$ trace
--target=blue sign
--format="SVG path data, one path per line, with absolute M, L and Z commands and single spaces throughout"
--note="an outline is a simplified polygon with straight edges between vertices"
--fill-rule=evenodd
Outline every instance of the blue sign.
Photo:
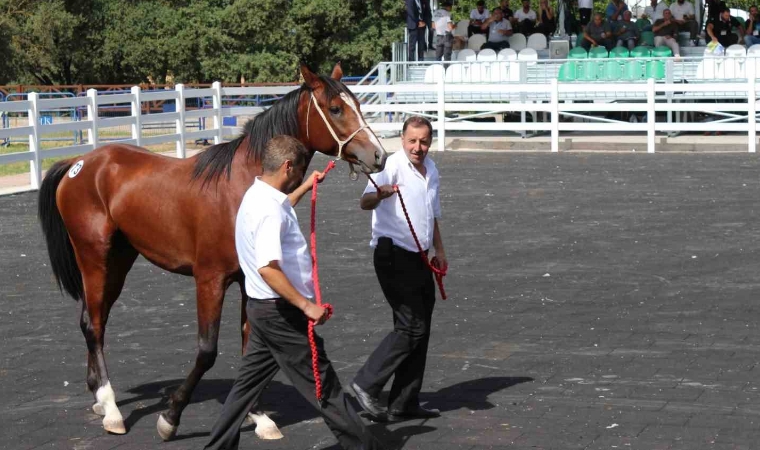
M 53 123 L 53 116 L 49 115 L 43 115 L 39 117 L 39 121 L 40 125 L 52 125 Z

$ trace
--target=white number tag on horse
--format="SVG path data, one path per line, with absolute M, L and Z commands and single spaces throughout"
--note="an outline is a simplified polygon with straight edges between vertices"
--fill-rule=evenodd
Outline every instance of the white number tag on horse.
M 80 172 L 83 166 L 84 162 L 83 160 L 80 160 L 72 166 L 68 173 L 68 178 L 73 178 L 77 176 Z

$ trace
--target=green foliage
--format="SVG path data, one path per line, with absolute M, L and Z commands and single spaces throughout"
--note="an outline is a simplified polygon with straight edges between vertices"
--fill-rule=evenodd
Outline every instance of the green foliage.
M 329 73 L 336 62 L 341 61 L 345 74 L 365 74 L 378 60 L 389 59 L 391 42 L 402 40 L 404 3 L 397 0 L 0 0 L 0 83 L 16 82 L 50 84 L 168 82 L 209 82 L 214 80 L 260 82 L 295 81 L 298 75 L 298 63 L 303 61 L 322 73 Z

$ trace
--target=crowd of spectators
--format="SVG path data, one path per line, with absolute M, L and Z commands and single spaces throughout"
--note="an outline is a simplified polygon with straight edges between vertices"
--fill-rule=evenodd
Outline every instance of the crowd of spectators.
M 593 0 L 577 0 L 577 11 L 571 6 L 565 13 L 565 32 L 578 32 L 581 46 L 587 50 L 600 45 L 609 50 L 617 46 L 632 49 L 642 44 L 642 33 L 652 32 L 654 46 L 668 46 L 675 57 L 680 57 L 679 33 L 689 33 L 689 45 L 700 45 L 700 29 L 694 5 L 690 0 L 675 0 L 670 6 L 663 0 L 650 0 L 651 4 L 646 7 L 638 22 L 633 20 L 633 16 L 625 0 L 609 0 L 604 13 L 593 14 Z M 487 38 L 482 47 L 498 51 L 509 46 L 509 37 L 514 33 L 521 33 L 527 37 L 534 33 L 544 34 L 548 42 L 557 29 L 558 19 L 549 4 L 549 0 L 538 0 L 538 11 L 532 9 L 531 0 L 523 0 L 520 8 L 513 10 L 509 6 L 510 0 L 501 0 L 499 6 L 489 9 L 484 0 L 479 0 L 475 8 L 470 11 L 467 35 L 482 34 Z M 426 49 L 426 35 L 436 50 L 436 59 L 450 60 L 456 25 L 451 16 L 452 2 L 442 1 L 438 10 L 431 12 L 429 0 L 406 0 L 409 41 L 409 60 L 421 59 Z M 725 48 L 738 43 L 748 46 L 760 43 L 760 19 L 757 6 L 750 8 L 748 21 L 744 24 L 732 16 L 724 1 L 716 0 L 706 0 L 705 29 L 705 41 L 721 44 Z

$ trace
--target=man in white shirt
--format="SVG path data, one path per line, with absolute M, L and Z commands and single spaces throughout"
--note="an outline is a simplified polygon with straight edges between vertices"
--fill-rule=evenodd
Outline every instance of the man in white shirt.
M 435 31 L 435 37 L 434 44 L 436 52 L 436 61 L 440 61 L 442 57 L 444 61 L 451 61 L 453 41 L 453 31 L 455 27 L 450 14 L 452 7 L 451 1 L 443 1 L 440 8 L 433 13 L 433 21 L 432 26 Z
M 653 24 L 658 20 L 663 19 L 664 11 L 669 8 L 666 2 L 662 0 L 651 0 L 650 6 L 647 6 L 642 17 L 648 19 Z M 651 31 L 651 26 L 644 28 L 644 31 Z
M 690 2 L 686 0 L 679 0 L 670 6 L 670 10 L 675 21 L 678 25 L 679 32 L 682 31 L 688 31 L 690 34 L 690 39 L 696 46 L 698 43 L 698 25 L 695 19 L 695 12 L 694 5 Z
M 520 33 L 524 34 L 526 37 L 533 33 L 533 32 L 537 18 L 536 12 L 530 8 L 530 0 L 523 0 L 521 9 L 516 10 L 512 19 L 512 27 Z
M 474 34 L 483 34 L 484 32 L 481 28 L 482 24 L 490 17 L 490 13 L 485 7 L 485 3 L 483 0 L 479 0 L 476 4 L 476 8 L 472 10 L 470 14 L 470 20 L 468 28 L 468 37 Z
M 511 25 L 509 21 L 503 18 L 503 13 L 501 8 L 494 8 L 490 17 L 486 20 L 482 26 L 483 30 L 488 29 L 488 41 L 481 46 L 481 50 L 487 48 L 492 49 L 497 52 L 505 48 L 509 48 L 508 37 L 513 34 Z
M 311 301 L 314 296 L 310 256 L 293 207 L 311 189 L 314 178 L 321 181 L 324 175 L 316 171 L 302 184 L 309 158 L 308 152 L 300 142 L 289 136 L 276 136 L 267 143 L 262 161 L 263 173 L 245 193 L 236 218 L 235 241 L 240 266 L 245 276 L 245 289 L 248 296 L 247 311 L 251 329 L 248 346 L 237 377 L 214 426 L 206 449 L 231 450 L 238 448 L 241 425 L 251 407 L 280 368 L 300 393 L 321 413 L 326 423 L 344 449 L 375 449 L 381 446 L 368 430 L 346 398 L 336 374 L 324 350 L 323 341 L 317 337 L 320 376 L 323 390 L 322 404 L 318 405 L 315 396 L 310 346 L 307 337 L 308 321 L 323 324 L 329 317 L 327 310 Z
M 370 244 L 374 249 L 374 266 L 381 288 L 394 314 L 394 330 L 387 335 L 358 372 L 352 386 L 362 407 L 375 418 L 382 418 L 387 412 L 377 399 L 384 386 L 393 375 L 394 379 L 388 398 L 387 419 L 392 422 L 409 418 L 428 418 L 440 415 L 439 411 L 422 408 L 418 402 L 423 380 L 435 298 L 435 289 L 432 272 L 422 259 L 432 246 L 440 268 L 445 268 L 447 263 L 438 223 L 441 213 L 438 189 L 439 178 L 436 166 L 427 156 L 432 139 L 432 126 L 426 118 L 410 117 L 402 127 L 402 150 L 389 157 L 383 171 L 373 176 L 379 189 L 368 183 L 360 202 L 361 209 L 372 210 L 372 238 Z M 420 254 L 407 224 L 398 195 L 395 195 L 393 185 L 398 185 L 424 254 Z

